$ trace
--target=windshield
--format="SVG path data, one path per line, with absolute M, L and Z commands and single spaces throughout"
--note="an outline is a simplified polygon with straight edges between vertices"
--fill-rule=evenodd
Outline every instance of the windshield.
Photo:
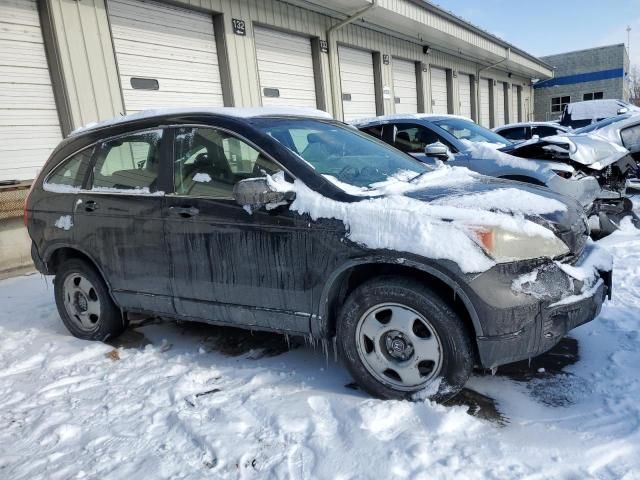
M 311 165 L 319 174 L 332 177 L 344 183 L 358 187 L 367 187 L 397 175 L 405 175 L 408 171 L 414 178 L 418 174 L 432 170 L 428 166 L 370 136 L 360 132 L 354 128 L 331 122 L 310 119 L 261 118 L 253 121 L 256 128 L 268 134 Z
M 616 116 L 610 117 L 594 123 L 585 127 L 580 128 L 573 131 L 573 133 L 580 134 L 585 133 L 589 133 L 612 124 L 629 118 L 632 116 L 629 114 L 622 114 Z
M 504 145 L 510 145 L 512 142 L 498 134 L 479 125 L 471 121 L 457 118 L 448 118 L 446 119 L 434 121 L 435 124 L 460 140 L 465 140 L 473 142 L 477 142 L 500 143 Z

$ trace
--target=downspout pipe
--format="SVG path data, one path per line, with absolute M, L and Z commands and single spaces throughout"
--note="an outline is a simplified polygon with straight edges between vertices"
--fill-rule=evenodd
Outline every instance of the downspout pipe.
M 333 109 L 334 117 L 341 108 L 341 98 L 339 98 L 339 90 L 336 77 L 335 75 L 334 60 L 338 61 L 339 60 L 334 58 L 336 54 L 333 48 L 333 33 L 358 19 L 377 6 L 377 0 L 371 0 L 371 3 L 363 8 L 354 13 L 343 20 L 330 27 L 326 32 L 326 39 L 328 47 L 329 61 L 329 76 Z
M 510 58 L 511 49 L 507 47 L 507 54 L 504 58 L 497 62 L 486 66 L 477 70 L 476 90 L 477 112 L 478 112 L 477 119 L 478 125 L 480 122 L 480 80 L 481 82 L 480 74 L 481 72 L 495 67 L 501 64 L 506 61 Z

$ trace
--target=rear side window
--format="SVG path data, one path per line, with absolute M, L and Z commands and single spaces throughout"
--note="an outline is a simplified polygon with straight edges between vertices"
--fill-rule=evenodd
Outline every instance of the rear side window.
M 508 139 L 513 140 L 528 140 L 528 127 L 522 127 L 517 127 L 506 129 L 501 130 L 497 133 L 502 136 Z
M 90 164 L 93 148 L 87 148 L 68 159 L 53 170 L 44 183 L 44 189 L 51 191 L 72 191 L 81 189 Z
M 537 127 L 534 127 L 533 135 L 537 135 L 541 138 L 543 138 L 549 136 L 557 135 L 558 134 L 563 133 L 562 131 L 550 126 L 536 126 Z
M 154 130 L 134 134 L 103 142 L 98 149 L 93 174 L 93 180 L 92 191 L 123 190 L 135 191 L 138 193 L 155 192 L 160 166 L 159 146 L 162 135 L 162 130 Z
M 381 139 L 382 137 L 382 131 L 383 127 L 384 126 L 380 125 L 378 126 L 374 126 L 363 128 L 362 127 L 361 131 L 370 135 L 376 138 Z

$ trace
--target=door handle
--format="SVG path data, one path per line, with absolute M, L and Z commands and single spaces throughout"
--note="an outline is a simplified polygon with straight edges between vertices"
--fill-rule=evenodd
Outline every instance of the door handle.
M 183 218 L 188 218 L 199 215 L 199 209 L 193 206 L 181 207 L 172 206 L 168 210 L 173 214 L 178 215 Z
M 85 211 L 90 212 L 92 212 L 98 209 L 98 205 L 95 201 L 91 200 L 84 202 L 84 205 Z

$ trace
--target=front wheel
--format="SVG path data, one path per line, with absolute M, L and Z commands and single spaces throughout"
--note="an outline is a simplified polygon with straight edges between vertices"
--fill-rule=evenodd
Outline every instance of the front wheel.
M 125 330 L 127 323 L 110 296 L 106 283 L 95 269 L 85 261 L 78 259 L 72 259 L 65 262 L 59 267 L 54 280 L 54 292 L 58 311 L 67 329 L 76 337 L 87 340 L 105 340 L 119 335 Z
M 443 401 L 453 396 L 464 386 L 473 368 L 473 357 L 470 342 L 461 319 L 439 296 L 417 281 L 400 277 L 382 277 L 365 283 L 354 290 L 347 299 L 341 311 L 337 330 L 339 351 L 353 377 L 364 390 L 377 397 L 391 399 L 402 399 L 417 396 L 439 401 Z

